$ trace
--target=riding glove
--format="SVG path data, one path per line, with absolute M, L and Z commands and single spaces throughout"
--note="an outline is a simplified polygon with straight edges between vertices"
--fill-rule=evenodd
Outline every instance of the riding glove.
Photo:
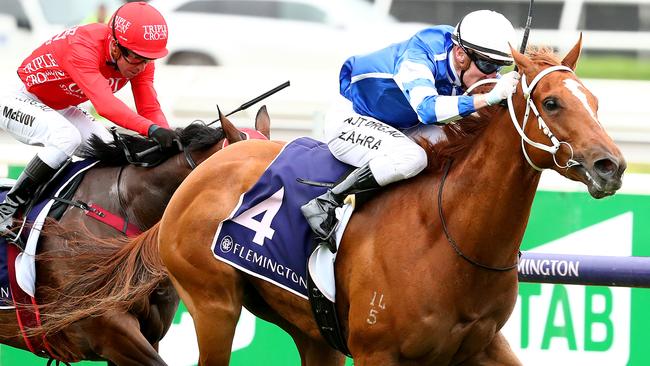
M 505 74 L 500 77 L 494 87 L 490 92 L 485 95 L 485 100 L 489 106 L 499 103 L 501 100 L 505 99 L 515 91 L 520 78 L 519 73 L 512 71 Z
M 148 136 L 153 140 L 159 144 L 163 149 L 167 149 L 172 147 L 174 143 L 174 140 L 178 140 L 178 135 L 173 130 L 161 127 L 157 125 L 153 124 L 149 127 Z

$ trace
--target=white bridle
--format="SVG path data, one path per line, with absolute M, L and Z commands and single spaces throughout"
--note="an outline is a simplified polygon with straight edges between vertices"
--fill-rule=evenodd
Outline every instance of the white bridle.
M 508 96 L 507 101 L 509 112 L 514 126 L 521 137 L 521 145 L 524 156 L 531 167 L 539 171 L 544 170 L 534 164 L 528 155 L 525 148 L 525 143 L 537 148 L 548 152 L 552 154 L 555 165 L 561 169 L 565 169 L 580 164 L 573 159 L 574 152 L 571 145 L 564 141 L 559 141 L 552 132 L 545 122 L 531 99 L 533 90 L 539 81 L 545 76 L 554 71 L 567 71 L 573 73 L 572 69 L 562 65 L 548 67 L 541 71 L 528 86 L 525 73 L 522 75 L 521 82 L 523 92 L 526 103 L 526 108 L 523 120 L 520 127 L 514 108 L 512 98 L 512 94 Z M 538 119 L 538 127 L 542 132 L 551 141 L 552 145 L 547 145 L 533 141 L 524 132 L 531 109 Z M 557 162 L 556 155 L 562 144 L 566 145 L 570 151 L 570 157 L 565 165 L 561 165 Z M 468 88 L 465 94 L 469 94 L 472 90 L 481 85 L 492 83 L 496 83 L 499 79 L 484 79 L 474 84 Z

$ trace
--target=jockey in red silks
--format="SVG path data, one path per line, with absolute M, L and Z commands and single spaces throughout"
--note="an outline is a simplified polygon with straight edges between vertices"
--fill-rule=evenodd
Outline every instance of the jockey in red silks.
M 515 90 L 519 77 L 515 71 L 502 75 L 497 75 L 502 66 L 513 64 L 509 43 L 514 46 L 515 32 L 513 26 L 502 14 L 488 10 L 479 10 L 466 15 L 455 27 L 443 25 L 426 28 L 407 40 L 369 54 L 351 57 L 344 64 L 340 72 L 340 96 L 326 117 L 325 126 L 325 139 L 332 154 L 339 160 L 357 168 L 329 191 L 302 206 L 302 211 L 317 237 L 330 242 L 336 222 L 334 210 L 341 205 L 348 194 L 374 189 L 416 175 L 428 165 L 425 150 L 403 133 L 419 125 L 444 124 L 455 121 L 486 106 L 497 104 Z M 486 94 L 462 95 L 466 88 L 485 78 L 500 78 L 493 89 Z
M 98 114 L 120 126 L 151 138 L 165 148 L 170 148 L 177 136 L 170 128 L 161 109 L 153 83 L 155 67 L 153 61 L 168 54 L 166 47 L 168 35 L 167 25 L 162 15 L 153 7 L 143 2 L 132 2 L 124 5 L 115 12 L 108 24 L 91 24 L 67 29 L 48 40 L 23 61 L 17 71 L 22 83 L 18 89 L 0 99 L 0 127 L 23 143 L 44 146 L 28 164 L 0 207 L 0 233 L 12 224 L 12 218 L 20 206 L 26 204 L 39 187 L 43 184 L 94 134 L 106 141 L 112 141 L 111 134 L 86 111 L 77 106 L 90 99 Z M 130 81 L 137 113 L 113 95 Z

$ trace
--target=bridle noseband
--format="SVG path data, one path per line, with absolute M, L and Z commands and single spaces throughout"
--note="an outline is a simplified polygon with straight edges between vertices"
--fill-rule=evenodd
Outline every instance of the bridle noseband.
M 571 145 L 565 141 L 559 141 L 552 132 L 541 116 L 532 100 L 532 94 L 533 90 L 539 81 L 545 76 L 555 71 L 567 71 L 573 74 L 574 72 L 571 68 L 561 65 L 549 67 L 541 71 L 533 80 L 529 86 L 527 83 L 525 74 L 522 75 L 521 83 L 526 103 L 526 109 L 522 123 L 520 128 L 514 109 L 512 99 L 512 94 L 508 96 L 508 107 L 511 118 L 515 127 L 521 138 L 522 151 L 527 161 L 535 170 L 540 171 L 544 170 L 534 164 L 528 155 L 524 143 L 527 143 L 532 146 L 550 153 L 556 166 L 562 169 L 566 169 L 572 166 L 580 164 L 573 159 L 574 151 Z M 527 137 L 524 132 L 530 112 L 532 110 L 538 121 L 538 127 L 544 135 L 548 137 L 552 144 L 552 146 L 542 144 L 534 141 Z M 566 145 L 570 151 L 570 156 L 565 165 L 560 165 L 557 161 L 556 155 L 562 144 Z
M 532 82 L 528 86 L 526 75 L 522 73 L 521 83 L 523 94 L 525 99 L 526 107 L 523 119 L 520 125 L 514 109 L 514 105 L 512 100 L 513 94 L 509 95 L 507 99 L 507 104 L 511 119 L 516 130 L 521 137 L 522 152 L 526 160 L 532 168 L 538 171 L 542 171 L 543 169 L 534 164 L 526 151 L 525 144 L 545 151 L 549 153 L 553 156 L 553 160 L 556 166 L 562 169 L 566 169 L 579 164 L 573 157 L 574 153 L 572 146 L 567 141 L 560 141 L 552 132 L 540 114 L 532 99 L 532 92 L 542 78 L 551 73 L 557 71 L 567 71 L 573 74 L 574 72 L 571 68 L 561 65 L 557 65 L 546 68 L 536 75 Z M 544 135 L 548 137 L 552 145 L 547 145 L 534 141 L 527 136 L 524 131 L 526 126 L 531 109 L 538 120 L 538 127 Z M 570 151 L 570 156 L 565 165 L 560 165 L 557 161 L 556 155 L 562 145 L 566 145 Z M 490 83 L 496 83 L 499 79 L 486 79 L 473 84 L 464 94 L 468 94 L 478 86 Z

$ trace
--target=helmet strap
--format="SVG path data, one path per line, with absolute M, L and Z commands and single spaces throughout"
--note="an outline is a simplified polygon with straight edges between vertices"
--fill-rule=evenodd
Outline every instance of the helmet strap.
M 467 87 L 464 81 L 464 77 L 465 73 L 466 72 L 468 68 L 462 70 L 459 77 L 460 77 L 461 85 L 462 89 L 465 90 L 467 89 Z
M 119 48 L 119 41 L 117 40 L 115 26 L 116 19 L 118 14 L 120 10 L 126 4 L 122 4 L 115 12 L 111 20 L 111 25 L 112 39 L 113 37 L 112 42 L 115 42 L 115 46 Z M 120 71 L 119 70 L 117 63 L 118 59 L 123 56 L 122 53 L 121 48 L 119 54 L 118 58 L 113 57 L 113 55 L 111 51 L 111 56 L 115 60 L 110 62 L 107 61 L 107 64 L 113 66 L 116 71 Z M 112 43 L 108 45 L 112 52 Z
M 117 46 L 117 43 L 115 39 L 109 39 L 109 53 L 111 58 L 110 60 L 106 60 L 106 65 L 113 67 L 116 71 L 120 71 L 118 67 L 117 62 L 118 61 L 121 56 L 122 58 L 121 51 L 119 56 L 118 57 L 114 57 L 113 52 L 113 45 Z
M 463 89 L 467 89 L 463 79 L 466 71 L 469 70 L 472 61 L 467 52 L 462 46 L 455 46 L 459 48 L 452 49 L 453 65 L 458 64 L 460 71 L 459 77 L 461 86 Z M 461 61 L 460 59 L 456 57 L 456 52 L 461 49 L 464 53 L 464 56 Z
M 116 31 L 115 27 L 116 19 L 121 8 L 127 4 L 123 4 L 116 10 L 111 20 L 111 28 L 113 40 L 115 43 L 120 52 L 118 53 L 120 54 L 115 60 L 115 69 L 119 71 L 117 67 L 117 59 L 118 61 L 120 57 L 123 57 L 123 51 L 119 42 L 116 35 Z
M 467 86 L 464 81 L 464 77 L 465 73 L 470 67 L 472 61 L 469 54 L 470 51 L 465 47 L 461 34 L 461 26 L 466 16 L 466 14 L 460 21 L 457 26 L 457 39 L 458 45 L 462 50 L 465 54 L 465 59 L 460 65 L 461 70 L 460 77 L 461 86 L 463 90 L 467 90 Z

